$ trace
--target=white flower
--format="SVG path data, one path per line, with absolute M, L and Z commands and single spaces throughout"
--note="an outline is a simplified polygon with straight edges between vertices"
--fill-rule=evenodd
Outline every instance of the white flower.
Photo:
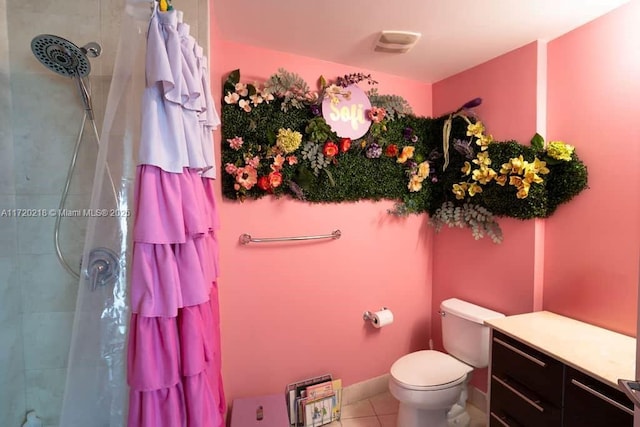
M 233 92 L 235 93 L 228 92 L 224 99 L 227 104 L 233 104 L 238 103 L 240 97 L 239 97 L 238 93 Z
M 251 96 L 250 99 L 254 106 L 256 106 L 261 103 L 263 102 L 263 98 L 257 93 L 256 94 Z
M 235 88 L 236 92 L 241 96 L 244 97 L 248 95 L 248 89 L 246 85 L 242 83 L 236 83 Z
M 245 111 L 246 112 L 250 112 L 252 109 L 249 101 L 243 99 L 239 101 L 239 107 Z

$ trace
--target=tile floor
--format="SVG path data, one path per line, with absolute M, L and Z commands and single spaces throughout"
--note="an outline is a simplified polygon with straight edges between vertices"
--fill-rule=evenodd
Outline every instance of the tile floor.
M 397 414 L 398 410 L 398 401 L 388 392 L 386 392 L 367 399 L 343 406 L 341 420 L 329 424 L 330 427 L 396 427 Z M 485 427 L 485 418 L 484 413 L 473 405 L 468 404 L 468 410 L 471 417 L 471 422 L 470 427 Z

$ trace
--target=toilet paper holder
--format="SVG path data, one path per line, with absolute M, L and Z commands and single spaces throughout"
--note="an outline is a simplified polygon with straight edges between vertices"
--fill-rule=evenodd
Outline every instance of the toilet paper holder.
M 373 315 L 374 311 L 365 311 L 363 314 L 363 320 L 366 321 L 373 321 Z M 383 307 L 379 310 L 383 311 L 384 310 L 388 310 L 388 308 L 387 307 Z

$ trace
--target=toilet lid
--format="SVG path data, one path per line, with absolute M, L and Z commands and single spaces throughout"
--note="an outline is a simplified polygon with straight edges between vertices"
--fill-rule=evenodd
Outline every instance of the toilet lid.
M 412 353 L 404 356 L 397 360 L 392 366 L 390 372 L 393 378 L 402 383 L 415 387 L 427 387 L 441 385 L 455 381 L 471 372 L 473 368 L 463 363 L 449 355 L 438 351 L 430 350 L 425 350 Z

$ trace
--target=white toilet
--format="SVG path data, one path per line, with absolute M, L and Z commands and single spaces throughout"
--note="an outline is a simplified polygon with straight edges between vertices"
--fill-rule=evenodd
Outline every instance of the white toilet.
M 468 426 L 470 419 L 465 409 L 467 384 L 474 368 L 482 368 L 488 366 L 489 352 L 489 328 L 483 324 L 485 320 L 503 317 L 505 315 L 458 299 L 452 298 L 441 303 L 443 345 L 448 354 L 433 350 L 418 351 L 401 357 L 392 366 L 390 372 L 389 389 L 392 395 L 400 402 L 397 423 L 397 427 L 429 427 Z

